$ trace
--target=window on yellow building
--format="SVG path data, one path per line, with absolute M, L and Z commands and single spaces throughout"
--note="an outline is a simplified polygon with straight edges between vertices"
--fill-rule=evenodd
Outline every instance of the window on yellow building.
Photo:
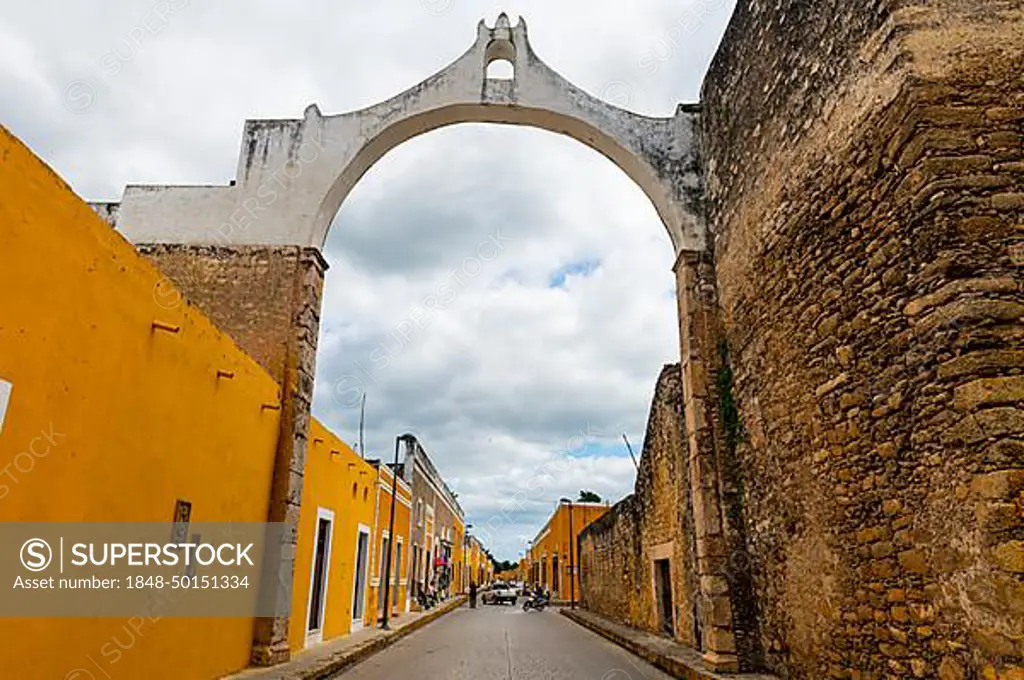
M 384 605 L 384 594 L 386 578 L 385 572 L 388 553 L 390 549 L 390 539 L 383 536 L 381 546 L 381 554 L 379 565 L 378 609 L 382 613 Z
M 394 568 L 394 580 L 392 590 L 392 605 L 397 607 L 398 601 L 398 596 L 400 584 L 400 579 L 402 560 L 402 550 L 403 546 L 400 542 L 395 545 L 395 555 L 394 559 L 395 563 Z

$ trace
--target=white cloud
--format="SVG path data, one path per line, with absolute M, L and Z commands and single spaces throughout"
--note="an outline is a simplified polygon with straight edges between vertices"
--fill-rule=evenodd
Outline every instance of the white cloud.
M 653 386 L 662 364 L 679 358 L 670 242 L 650 203 L 635 185 L 607 160 L 572 140 L 533 130 L 469 125 L 428 133 L 387 154 L 361 181 L 340 211 L 325 248 L 329 259 L 314 411 L 344 438 L 355 440 L 359 409 L 342 407 L 334 398 L 337 379 L 356 375 L 368 386 L 367 439 L 369 453 L 388 457 L 396 434 L 413 431 L 457 490 L 471 522 L 483 528 L 579 431 L 590 432 L 596 448 L 544 482 L 543 492 L 508 517 L 493 538 L 496 557 L 515 558 L 523 535 L 533 537 L 559 498 L 590 488 L 615 501 L 633 487 L 633 464 L 619 444 L 622 431 L 639 447 Z M 729 0 L 647 0 L 633 3 L 520 1 L 398 0 L 347 6 L 325 0 L 224 2 L 166 0 L 175 11 L 154 24 L 152 0 L 14 3 L 6 1 L 0 26 L 0 121 L 40 154 L 85 197 L 116 198 L 126 182 L 223 183 L 232 179 L 245 118 L 298 117 L 311 101 L 329 114 L 366 106 L 404 90 L 449 63 L 471 44 L 480 17 L 492 22 L 501 9 L 527 17 L 533 46 L 547 63 L 584 89 L 650 115 L 671 115 L 679 101 L 696 101 L 700 81 L 732 9 Z M 496 233 L 508 241 L 428 324 L 409 333 L 409 312 Z M 569 276 L 563 287 L 548 288 L 552 275 L 573 262 L 600 263 L 590 274 Z M 83 81 L 95 98 L 86 112 L 70 111 L 80 102 L 68 88 Z M 402 347 L 383 369 L 372 352 Z M 106 67 L 113 53 L 120 59 L 116 75 Z

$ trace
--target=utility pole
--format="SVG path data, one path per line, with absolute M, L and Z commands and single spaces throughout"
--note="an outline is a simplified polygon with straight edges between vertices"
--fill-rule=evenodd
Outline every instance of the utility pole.
M 397 488 L 399 445 L 400 437 L 396 437 L 395 442 L 394 465 L 392 469 L 392 488 L 390 512 L 388 546 L 385 562 L 385 575 L 382 630 L 389 630 L 388 620 L 391 607 L 390 596 L 390 589 L 392 558 L 395 543 L 394 536 L 395 508 L 397 504 Z
M 475 525 L 466 523 L 464 526 L 463 547 L 463 571 L 463 588 L 467 593 L 471 583 L 475 582 L 474 576 L 469 573 L 469 541 L 470 537 L 469 530 Z
M 570 581 L 571 603 L 571 609 L 575 609 L 575 574 L 574 553 L 575 539 L 573 521 L 573 503 L 570 498 L 569 505 L 569 517 L 570 547 Z
M 366 402 L 366 394 L 364 390 L 361 400 L 361 408 L 359 428 L 359 443 L 360 455 L 365 460 L 364 434 L 365 406 Z
M 622 436 L 630 455 L 634 463 L 635 468 L 638 470 L 639 468 L 637 460 L 631 447 L 627 437 L 625 433 L 623 433 Z

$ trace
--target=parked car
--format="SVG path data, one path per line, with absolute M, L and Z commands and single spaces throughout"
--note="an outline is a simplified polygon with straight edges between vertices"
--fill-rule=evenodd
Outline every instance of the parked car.
M 509 603 L 514 606 L 517 602 L 518 594 L 516 590 L 507 584 L 498 582 L 494 584 L 491 588 L 482 594 L 482 602 L 485 604 L 498 604 Z

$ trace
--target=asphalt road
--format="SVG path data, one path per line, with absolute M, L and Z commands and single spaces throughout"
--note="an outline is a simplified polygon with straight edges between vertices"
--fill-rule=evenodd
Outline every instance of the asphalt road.
M 558 614 L 557 609 L 525 613 L 521 608 L 504 605 L 479 605 L 474 611 L 464 606 L 419 630 L 355 667 L 334 677 L 345 680 L 390 680 L 398 678 L 433 680 L 672 680 L 669 676 L 610 642 Z

